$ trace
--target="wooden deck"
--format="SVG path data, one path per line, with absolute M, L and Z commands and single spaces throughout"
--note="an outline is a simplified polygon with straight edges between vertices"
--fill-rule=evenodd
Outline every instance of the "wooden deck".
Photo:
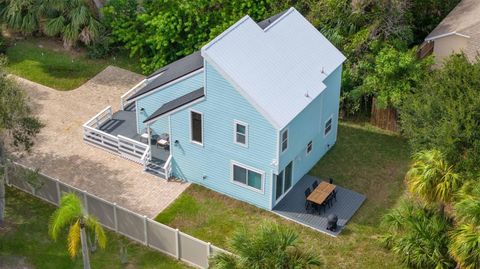
M 128 105 L 125 111 L 121 110 L 113 113 L 112 119 L 106 122 L 99 127 L 100 130 L 107 133 L 115 136 L 119 135 L 127 137 L 145 144 L 147 144 L 146 140 L 141 138 L 137 132 L 136 125 L 136 116 L 134 106 Z M 151 146 L 152 158 L 152 162 L 158 165 L 163 165 L 166 161 L 170 154 L 169 150 L 164 149 L 152 144 Z
M 321 181 L 314 177 L 306 174 L 274 208 L 273 212 L 283 217 L 309 227 L 332 236 L 336 236 L 342 231 L 345 226 L 362 204 L 366 198 L 365 196 L 337 185 L 335 189 L 337 192 L 337 200 L 330 209 L 327 206 L 324 214 L 322 209 L 321 214 L 313 214 L 307 213 L 304 206 L 305 204 L 305 197 L 304 192 L 306 188 L 311 187 L 313 182 L 316 180 Z M 327 223 L 327 216 L 331 214 L 336 214 L 338 217 L 338 227 L 335 233 L 326 229 Z

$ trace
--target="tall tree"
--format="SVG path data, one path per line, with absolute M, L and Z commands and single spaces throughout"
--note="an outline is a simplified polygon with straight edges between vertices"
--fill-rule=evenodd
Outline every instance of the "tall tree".
M 79 244 L 81 244 L 84 269 L 90 269 L 89 252 L 87 240 L 87 229 L 93 233 L 98 241 L 98 244 L 103 250 L 106 246 L 106 236 L 103 228 L 97 220 L 92 216 L 85 214 L 81 201 L 74 193 L 64 195 L 61 199 L 59 208 L 55 211 L 51 217 L 49 225 L 49 235 L 55 240 L 57 240 L 64 227 L 70 226 L 67 239 L 68 247 L 68 252 L 71 257 L 76 257 L 78 252 Z
M 274 224 L 263 224 L 256 233 L 252 234 L 244 230 L 235 233 L 230 242 L 233 249 L 238 256 L 227 254 L 219 254 L 212 259 L 213 268 L 218 269 L 248 269 L 275 268 L 316 268 L 322 264 L 318 257 L 311 252 L 302 250 L 299 246 L 299 241 L 297 233 L 290 229 Z
M 414 151 L 436 148 L 443 152 L 448 162 L 456 165 L 457 170 L 470 176 L 480 171 L 480 61 L 474 64 L 469 63 L 463 55 L 454 55 L 447 60 L 443 68 L 435 71 L 424 80 L 414 94 L 407 96 L 400 110 L 401 125 L 403 131 Z
M 453 166 L 450 165 L 445 161 L 444 156 L 439 150 L 434 149 L 432 150 L 424 150 L 413 155 L 413 162 L 406 176 L 407 185 L 410 192 L 419 196 L 428 203 L 438 203 L 440 206 L 440 211 L 443 213 L 444 204 L 451 201 L 456 190 L 458 190 L 461 185 L 461 180 L 460 175 L 455 172 Z
M 33 139 L 40 130 L 42 126 L 41 122 L 34 116 L 33 116 L 24 93 L 15 82 L 8 78 L 3 70 L 3 66 L 5 62 L 5 58 L 0 58 L 0 225 L 4 224 L 5 196 L 5 172 L 8 166 L 7 159 L 7 152 L 5 147 L 7 143 L 11 143 L 14 147 L 29 151 L 33 145 Z

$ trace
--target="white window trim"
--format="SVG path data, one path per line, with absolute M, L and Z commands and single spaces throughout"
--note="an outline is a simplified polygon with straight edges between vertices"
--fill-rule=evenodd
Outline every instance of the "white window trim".
M 264 194 L 265 186 L 265 172 L 261 170 L 243 164 L 232 160 L 231 163 L 230 168 L 231 172 L 230 181 L 234 184 L 242 187 L 259 193 Z M 261 175 L 261 190 L 255 188 L 248 185 L 234 180 L 234 165 L 259 174 Z M 247 181 L 248 179 L 248 174 L 247 176 Z
M 294 177 L 294 161 L 291 161 L 292 165 L 292 172 L 291 170 L 292 178 L 292 183 L 289 189 L 284 192 L 277 200 L 276 198 L 275 205 L 276 205 L 291 191 L 294 185 L 293 181 Z M 285 173 L 286 165 L 282 171 L 279 171 L 283 173 L 282 174 L 283 186 L 285 186 Z M 276 190 L 276 179 L 277 175 L 275 175 L 275 192 Z M 271 193 L 274 194 L 271 196 L 276 196 L 276 191 L 275 193 Z M 288 164 L 287 165 L 288 167 Z
M 313 140 L 311 140 L 307 143 L 306 152 L 306 156 L 310 155 L 313 150 L 313 144 Z M 311 145 L 311 149 L 312 150 L 308 151 L 308 147 L 310 143 L 312 146 Z
M 332 132 L 333 128 L 333 114 L 328 117 L 330 118 L 327 118 L 327 121 L 326 119 L 323 125 L 323 136 L 326 137 Z M 329 131 L 327 132 L 329 133 L 325 133 L 326 127 L 325 129 L 326 125 L 326 124 L 330 119 L 331 121 L 331 127 Z
M 203 113 L 192 109 L 190 109 L 189 112 L 189 123 L 190 141 L 193 144 L 195 144 L 203 147 L 204 143 L 204 120 Z M 192 112 L 195 113 L 197 113 L 201 115 L 201 131 L 202 143 L 193 140 L 192 125 Z
M 289 130 L 290 129 L 286 128 L 280 133 L 280 151 L 282 154 L 286 152 L 288 150 L 289 146 L 289 139 L 290 133 L 289 135 Z M 287 148 L 286 146 L 285 150 L 281 150 L 283 149 L 283 135 L 286 131 L 287 133 L 287 140 L 286 138 L 287 144 Z
M 245 123 L 237 120 L 234 120 L 233 139 L 235 144 L 248 148 L 249 142 L 249 128 L 248 124 Z M 237 141 L 237 125 L 241 125 L 245 127 L 245 144 L 243 144 Z

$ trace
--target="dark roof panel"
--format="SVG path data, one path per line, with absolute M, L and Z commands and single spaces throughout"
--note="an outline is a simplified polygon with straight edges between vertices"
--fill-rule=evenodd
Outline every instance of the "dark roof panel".
M 204 96 L 204 88 L 202 87 L 198 89 L 182 96 L 178 98 L 168 102 L 164 104 L 144 121 L 144 123 L 152 120 L 159 117 L 180 107 L 199 99 Z
M 273 16 L 262 21 L 257 23 L 258 24 L 260 28 L 264 29 L 266 28 L 280 17 L 286 12 L 288 11 L 288 9 L 286 10 L 281 12 Z
M 202 68 L 203 68 L 203 58 L 199 50 L 166 66 L 156 71 L 146 78 L 152 78 L 161 73 L 163 73 L 149 82 L 141 89 L 135 94 L 128 98 L 128 100 L 132 100 L 153 90 L 175 80 L 191 73 Z

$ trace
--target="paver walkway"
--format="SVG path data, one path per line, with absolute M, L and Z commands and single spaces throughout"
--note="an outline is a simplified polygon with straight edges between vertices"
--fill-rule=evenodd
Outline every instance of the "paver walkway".
M 143 171 L 143 167 L 139 165 L 84 143 L 82 139 L 82 124 L 110 104 L 115 112 L 120 104 L 120 96 L 140 81 L 143 76 L 115 67 L 110 66 L 96 76 L 75 90 L 62 92 L 18 77 L 14 77 L 26 91 L 30 98 L 35 112 L 46 125 L 39 135 L 31 155 L 20 159 L 21 163 L 31 167 L 39 168 L 41 172 L 84 190 L 134 211 L 152 218 L 165 208 L 188 187 L 188 183 L 168 182 Z

